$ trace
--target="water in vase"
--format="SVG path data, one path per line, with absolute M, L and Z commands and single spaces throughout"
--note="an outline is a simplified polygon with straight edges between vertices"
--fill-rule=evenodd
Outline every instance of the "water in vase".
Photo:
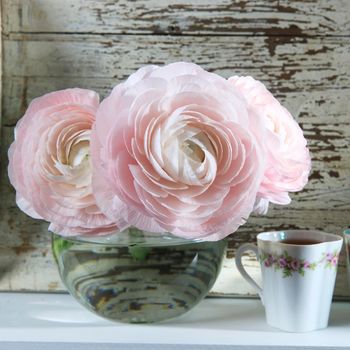
M 195 242 L 166 245 L 148 244 L 119 245 L 95 243 L 80 241 L 54 236 L 54 251 L 62 279 L 70 293 L 82 304 L 90 310 L 105 318 L 127 322 L 144 323 L 161 321 L 181 315 L 198 303 L 209 291 L 213 285 L 219 272 L 226 245 L 226 241 L 212 242 Z

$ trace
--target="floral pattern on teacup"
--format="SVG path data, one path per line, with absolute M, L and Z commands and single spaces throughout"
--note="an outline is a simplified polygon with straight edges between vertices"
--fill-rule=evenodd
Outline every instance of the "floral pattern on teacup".
M 302 276 L 305 276 L 305 271 L 310 270 L 315 270 L 317 266 L 324 265 L 325 268 L 337 269 L 337 267 L 339 256 L 340 251 L 335 251 L 332 253 L 323 253 L 320 259 L 316 261 L 312 262 L 305 259 L 298 259 L 293 257 L 289 255 L 286 250 L 282 255 L 277 255 L 269 253 L 263 252 L 260 253 L 260 262 L 266 267 L 272 267 L 276 270 L 282 270 L 283 277 L 291 277 L 294 273 L 298 273 Z

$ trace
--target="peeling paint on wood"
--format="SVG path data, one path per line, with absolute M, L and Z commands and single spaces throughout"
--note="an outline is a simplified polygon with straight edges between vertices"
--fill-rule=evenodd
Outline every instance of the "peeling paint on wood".
M 4 16 L 4 24 L 6 33 L 14 32 L 33 33 L 51 32 L 80 33 L 115 33 L 124 34 L 129 33 L 182 35 L 186 34 L 203 35 L 228 35 L 237 34 L 277 36 L 336 35 L 348 35 L 350 28 L 348 17 L 350 9 L 350 3 L 346 0 L 299 0 L 295 1 L 281 0 L 197 0 L 193 1 L 183 0 L 142 0 L 132 1 L 126 0 L 112 1 L 90 0 L 3 0 Z
M 266 230 L 313 228 L 340 234 L 349 224 L 350 198 L 350 21 L 350 1 L 300 1 L 205 0 L 197 1 L 155 1 L 61 0 L 2 0 L 3 37 L 3 81 L 0 165 L 0 290 L 41 291 L 65 291 L 60 281 L 50 249 L 50 236 L 47 231 L 47 223 L 29 218 L 16 207 L 13 190 L 9 184 L 6 173 L 7 149 L 13 138 L 13 130 L 17 120 L 22 116 L 30 100 L 49 91 L 76 86 L 93 89 L 105 97 L 111 88 L 139 67 L 147 63 L 161 64 L 179 60 L 194 61 L 209 70 L 227 77 L 234 74 L 250 74 L 263 81 L 293 114 L 303 128 L 312 153 L 313 167 L 309 182 L 305 190 L 292 196 L 294 201 L 287 207 L 273 206 L 265 217 L 254 217 L 230 238 L 224 269 L 213 291 L 214 295 L 250 295 L 254 293 L 238 274 L 233 261 L 235 251 L 242 242 L 254 241 L 257 233 Z M 342 254 L 336 288 L 336 297 L 350 298 L 350 291 L 347 286 L 345 260 Z M 258 278 L 259 272 L 258 265 L 251 255 L 245 259 L 249 271 Z
M 4 41 L 4 75 L 16 76 L 53 77 L 102 77 L 122 80 L 141 65 L 150 63 L 157 64 L 179 60 L 196 61 L 208 70 L 217 72 L 226 77 L 235 73 L 245 74 L 249 73 L 269 83 L 271 88 L 282 93 L 290 91 L 294 88 L 303 91 L 344 87 L 348 81 L 350 42 L 338 37 L 316 38 L 294 38 L 281 40 L 275 48 L 275 55 L 271 56 L 264 37 L 177 37 L 153 35 L 149 36 L 136 35 L 131 37 L 118 35 L 65 35 L 39 34 L 35 35 L 21 34 L 14 34 Z M 319 48 L 327 45 L 328 51 L 310 55 L 306 51 Z

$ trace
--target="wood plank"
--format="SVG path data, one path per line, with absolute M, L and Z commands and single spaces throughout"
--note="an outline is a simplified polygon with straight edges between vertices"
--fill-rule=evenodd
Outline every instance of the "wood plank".
M 297 81 L 292 78 L 289 81 L 289 89 L 292 91 L 284 92 L 280 92 L 278 88 L 270 88 L 273 84 L 267 71 L 266 74 L 262 73 L 258 76 L 266 85 L 270 90 L 274 90 L 275 95 L 300 123 L 330 124 L 335 125 L 350 122 L 349 112 L 350 108 L 350 85 L 344 85 L 343 87 L 327 88 L 320 86 L 316 89 L 311 89 L 310 85 L 308 91 L 302 91 L 298 89 L 299 85 L 303 84 L 303 74 Z M 101 99 L 107 96 L 113 87 L 122 81 L 116 78 L 98 77 L 73 77 L 69 76 L 65 77 L 37 77 L 33 76 L 23 77 L 15 77 L 10 75 L 5 77 L 3 82 L 5 94 L 3 96 L 3 113 L 6 118 L 3 124 L 10 125 L 14 125 L 18 119 L 22 116 L 31 100 L 48 92 L 78 86 L 82 88 L 91 89 L 97 91 L 100 95 Z M 249 68 L 235 71 L 239 74 L 249 74 Z M 129 72 L 125 71 L 118 75 L 126 75 L 132 71 Z
M 321 38 L 230 37 L 196 37 L 186 36 L 182 37 L 160 36 L 132 36 L 132 41 L 129 36 L 113 35 L 28 35 L 16 34 L 4 40 L 4 79 L 11 77 L 40 77 L 63 78 L 67 77 L 102 78 L 114 78 L 116 83 L 126 77 L 141 66 L 149 63 L 160 64 L 182 60 L 196 62 L 206 69 L 227 77 L 234 74 L 249 74 L 267 83 L 272 91 L 280 93 L 295 91 L 303 92 L 320 91 L 349 87 L 350 54 L 350 41 L 346 38 L 333 37 Z
M 2 4 L 4 11 L 4 32 L 9 33 L 13 32 L 96 33 L 131 33 L 154 34 L 196 34 L 235 35 L 245 34 L 291 36 L 312 36 L 349 35 L 350 27 L 348 16 L 350 9 L 350 2 L 345 0 L 299 0 L 295 1 L 283 0 L 242 0 L 238 1 L 220 0 L 195 0 L 191 1 L 183 0 L 140 0 L 136 1 L 122 0 L 117 1 L 103 0 L 3 0 Z

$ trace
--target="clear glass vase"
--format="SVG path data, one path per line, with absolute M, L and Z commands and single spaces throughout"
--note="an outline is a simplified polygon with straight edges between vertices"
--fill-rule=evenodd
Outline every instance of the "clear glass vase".
M 136 229 L 130 229 L 107 237 L 81 238 L 65 238 L 53 234 L 53 250 L 62 280 L 70 293 L 74 297 L 86 308 L 102 317 L 112 320 L 133 323 L 147 323 L 158 322 L 180 316 L 192 308 L 207 295 L 219 274 L 226 246 L 226 240 L 214 242 L 191 241 L 175 237 L 168 234 L 159 235 L 141 231 Z

